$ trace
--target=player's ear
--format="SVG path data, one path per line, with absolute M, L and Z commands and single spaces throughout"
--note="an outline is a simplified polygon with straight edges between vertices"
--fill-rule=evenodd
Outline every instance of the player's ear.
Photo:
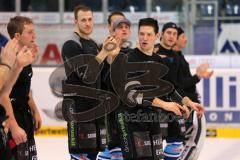
M 129 33 L 130 37 L 132 33 L 132 32 L 130 28 Z
M 74 24 L 77 24 L 77 19 L 74 19 Z
M 116 36 L 116 32 L 114 31 L 112 31 L 112 36 L 115 37 Z
M 159 31 L 156 35 L 156 39 L 157 41 L 160 37 L 160 35 Z
M 160 40 L 163 33 L 161 32 L 159 32 L 159 38 Z
M 18 41 L 20 38 L 20 33 L 15 33 L 14 35 L 14 39 L 15 37 Z
M 161 41 L 163 34 L 163 32 L 159 32 L 159 40 Z
M 108 28 L 109 32 L 112 32 L 112 29 L 111 24 L 108 24 Z

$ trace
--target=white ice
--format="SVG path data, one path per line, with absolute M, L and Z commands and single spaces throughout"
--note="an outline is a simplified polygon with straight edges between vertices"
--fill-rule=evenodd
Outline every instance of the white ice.
M 234 139 L 214 138 L 207 138 L 199 159 L 200 160 L 240 160 L 240 152 L 238 147 L 240 147 L 240 139 Z M 44 137 L 38 136 L 40 137 L 36 137 L 36 140 L 38 152 L 38 159 L 41 160 L 68 160 L 70 159 L 68 154 L 67 143 L 67 137 Z

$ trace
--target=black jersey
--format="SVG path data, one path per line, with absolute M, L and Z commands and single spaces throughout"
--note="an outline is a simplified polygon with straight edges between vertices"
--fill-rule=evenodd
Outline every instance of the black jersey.
M 163 63 L 163 59 L 158 55 L 153 53 L 151 56 L 147 55 L 143 53 L 137 48 L 136 47 L 133 51 L 128 54 L 128 61 L 131 62 L 155 62 L 160 63 L 166 65 Z M 138 76 L 136 75 L 141 74 L 141 72 L 137 72 L 135 73 L 129 74 L 129 76 Z M 162 78 L 162 79 L 170 82 L 168 78 L 168 73 L 163 77 Z M 165 100 L 168 98 L 165 96 L 161 97 Z
M 107 116 L 107 120 L 106 122 L 108 129 L 108 145 L 109 149 L 110 149 L 121 146 L 120 138 L 118 133 L 117 130 L 118 127 L 116 121 L 116 116 L 118 112 L 124 108 L 128 108 L 127 107 L 121 100 L 118 107 L 118 108 Z M 111 78 L 110 71 L 111 65 L 105 61 L 101 76 L 101 89 L 114 93 L 115 93 L 112 83 Z M 133 50 L 129 47 L 125 47 L 127 48 L 121 48 L 120 53 L 127 54 Z
M 162 57 L 157 54 L 154 54 L 154 53 L 150 56 L 143 53 L 137 48 L 136 47 L 133 51 L 128 54 L 128 61 L 131 62 L 157 62 L 163 64 L 169 68 L 169 65 L 167 61 L 162 58 Z M 162 79 L 172 83 L 171 79 L 170 79 L 169 75 L 170 69 L 168 72 Z M 167 95 L 162 97 L 161 98 L 166 101 L 168 100 L 168 96 L 172 94 L 171 93 Z M 137 74 L 139 73 L 134 73 Z M 134 74 L 133 75 L 134 77 Z
M 150 56 L 143 53 L 137 48 L 136 47 L 133 51 L 128 54 L 128 61 L 131 62 L 143 62 L 152 61 L 162 63 L 162 61 L 161 57 L 155 54 L 153 54 Z
M 32 67 L 33 66 L 29 65 L 25 67 L 24 67 L 19 76 L 15 84 L 14 85 L 10 94 L 10 99 L 12 104 L 14 115 L 15 118 L 19 126 L 20 127 L 26 132 L 27 136 L 27 143 L 21 143 L 27 146 L 25 148 L 21 148 L 20 145 L 19 145 L 12 150 L 12 154 L 20 159 L 23 155 L 26 159 L 25 155 L 19 154 L 20 152 L 19 151 L 21 150 L 23 154 L 23 152 L 30 153 L 27 155 L 30 159 L 34 159 L 32 158 L 37 157 L 37 155 L 34 137 L 34 124 L 32 114 L 28 103 L 29 99 L 29 95 L 31 83 L 31 79 L 33 75 Z M 10 138 L 11 140 L 11 136 L 10 134 Z
M 104 65 L 102 72 L 102 81 L 101 79 L 102 83 L 101 82 L 102 87 L 101 88 L 105 90 L 112 91 L 110 92 L 114 92 L 113 85 L 112 87 L 110 76 L 110 64 L 106 62 L 106 59 Z M 132 51 L 133 51 L 133 49 L 129 47 L 124 47 L 126 48 L 121 48 L 120 51 L 119 55 L 120 53 L 121 55 L 121 53 L 126 55 Z
M 135 50 L 128 55 L 128 60 L 131 62 L 144 62 L 151 61 L 158 62 L 164 64 L 169 67 L 172 67 L 169 71 L 168 73 L 163 79 L 170 82 L 175 82 L 177 81 L 177 77 L 172 73 L 169 73 L 174 66 L 175 54 L 173 54 L 168 57 L 163 58 L 157 54 L 153 54 L 150 56 L 147 55 L 143 53 L 138 49 L 136 48 Z M 180 96 L 179 95 L 177 90 L 174 90 L 166 96 L 159 97 L 163 100 L 166 101 L 171 101 L 173 100 L 177 102 L 177 103 L 181 103 L 182 97 Z M 178 124 L 177 124 L 175 120 L 174 122 L 169 122 L 168 127 L 168 136 L 170 137 L 174 137 L 178 136 L 179 130 Z M 172 53 L 172 51 L 164 50 L 165 56 L 168 52 Z M 164 113 L 169 113 L 168 111 L 164 111 Z M 162 49 L 161 51 L 163 51 Z M 176 79 L 173 79 L 174 78 Z M 175 85 L 174 86 L 175 88 Z
M 69 40 L 64 43 L 62 49 L 62 56 L 64 63 L 65 63 L 72 58 L 82 55 L 97 55 L 99 51 L 99 49 L 97 45 L 94 41 L 90 39 L 86 39 L 82 38 L 79 35 L 79 40 L 78 38 L 79 43 L 73 40 Z M 81 74 L 80 76 L 75 72 L 70 75 L 67 75 L 67 83 L 74 84 L 85 85 L 82 80 L 84 74 Z M 84 73 L 86 69 L 87 68 L 81 67 L 83 68 L 79 68 L 78 71 L 80 73 Z M 76 32 L 75 34 L 77 34 Z
M 77 40 L 81 43 L 79 43 L 73 40 L 69 40 L 64 43 L 62 49 L 62 57 L 65 64 L 66 65 L 67 65 L 67 61 L 77 56 L 84 55 L 97 55 L 99 51 L 97 44 L 91 39 L 85 39 L 81 37 L 76 33 L 73 33 L 78 35 L 79 39 Z M 93 88 L 100 88 L 100 78 L 95 82 L 97 83 L 92 83 L 90 84 L 84 83 L 83 78 L 86 69 L 86 65 L 85 67 L 78 68 L 77 71 L 73 72 L 71 75 L 67 75 L 67 79 L 64 83 L 71 84 L 85 86 Z M 76 108 L 77 112 L 89 110 L 89 108 L 92 108 L 96 106 L 98 102 L 95 100 L 89 98 L 79 97 L 73 97 L 74 100 L 76 105 L 81 106 Z
M 13 108 L 19 108 L 28 106 L 29 97 L 29 93 L 31 84 L 31 79 L 33 75 L 32 67 L 31 65 L 27 65 L 29 66 L 24 67 L 19 76 L 15 84 L 14 85 L 10 95 L 10 99 L 12 103 Z
M 122 47 L 120 51 L 120 53 L 128 54 L 129 52 L 133 50 L 132 48 L 128 47 Z
M 166 65 L 167 67 L 168 65 L 169 71 L 167 76 L 167 80 L 172 83 L 173 83 L 174 87 L 178 90 L 179 89 L 178 78 L 179 74 L 180 76 L 180 69 L 179 71 L 180 64 L 179 59 L 177 55 L 174 51 L 170 49 L 170 50 L 163 47 L 164 46 L 159 45 L 159 49 L 157 53 L 157 55 L 162 56 L 162 63 Z
M 180 83 L 180 87 L 183 89 L 184 95 L 189 97 L 189 98 L 195 102 L 199 102 L 199 94 L 198 94 L 196 89 L 196 85 L 200 80 L 196 74 L 194 75 L 191 74 L 189 65 L 181 51 L 177 52 L 176 52 L 179 57 L 180 63 L 180 68 L 181 72 L 180 72 L 182 76 L 178 77 L 181 79 L 179 79 Z
M 143 53 L 137 48 L 136 47 L 133 51 L 128 54 L 128 62 L 155 62 L 162 63 L 162 58 L 156 54 L 153 54 L 150 56 Z M 132 77 L 137 76 L 142 74 L 141 71 L 139 72 L 137 72 L 133 73 L 127 75 L 130 77 Z M 167 93 L 166 96 L 160 97 L 165 100 L 167 99 Z M 166 80 L 167 80 L 167 77 L 165 76 L 161 79 Z M 145 108 L 146 107 L 140 106 L 137 107 Z M 152 98 L 153 99 L 147 99 L 151 101 L 154 99 Z M 157 77 L 151 77 L 154 78 L 159 78 Z M 146 85 L 144 88 L 146 89 Z
M 198 93 L 196 92 L 196 88 L 195 84 L 199 82 L 199 78 L 196 75 L 192 76 L 190 71 L 188 62 L 185 59 L 181 52 L 176 52 L 171 49 L 165 49 L 163 46 L 159 45 L 159 49 L 157 53 L 157 54 L 166 56 L 165 58 L 161 58 L 163 59 L 163 63 L 169 67 L 168 80 L 173 83 L 175 88 L 181 95 L 182 97 L 187 96 L 192 100 L 196 102 L 199 102 L 198 97 Z

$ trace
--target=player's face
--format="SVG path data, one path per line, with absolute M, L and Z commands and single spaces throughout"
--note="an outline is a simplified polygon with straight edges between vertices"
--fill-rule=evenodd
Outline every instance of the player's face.
M 25 24 L 24 27 L 22 34 L 19 35 L 19 41 L 20 45 L 25 46 L 32 47 L 36 38 L 36 36 L 35 29 L 33 24 Z
M 75 19 L 75 24 L 76 24 L 80 33 L 84 35 L 88 35 L 87 36 L 91 34 L 93 30 L 93 15 L 91 11 L 80 11 L 82 10 L 78 11 L 78 15 L 77 13 L 78 17 L 76 21 Z
M 183 33 L 178 37 L 177 44 L 179 47 L 180 48 L 182 49 L 186 47 L 187 42 L 187 38 L 185 34 L 186 33 Z
M 113 22 L 120 19 L 124 19 L 125 17 L 121 15 L 114 15 L 111 17 L 111 21 L 110 25 L 108 25 L 109 32 L 112 36 L 113 31 L 112 26 L 113 26 Z
M 125 23 L 120 23 L 118 27 L 116 28 L 114 32 L 113 31 L 114 36 L 119 37 L 123 42 L 128 41 L 129 38 L 131 33 L 130 28 L 131 27 L 127 24 Z
M 162 34 L 162 39 L 161 41 L 165 47 L 170 48 L 172 48 L 175 44 L 177 40 L 177 30 L 173 28 L 169 28 L 165 30 Z
M 155 42 L 158 37 L 158 35 L 154 32 L 154 28 L 151 26 L 140 26 L 138 34 L 139 43 L 140 47 L 143 51 L 149 52 L 153 52 L 152 51 L 154 47 Z

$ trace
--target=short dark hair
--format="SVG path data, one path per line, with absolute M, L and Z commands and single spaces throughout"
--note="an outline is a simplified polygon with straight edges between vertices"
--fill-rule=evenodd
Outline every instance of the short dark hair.
M 11 39 L 14 38 L 15 33 L 20 33 L 21 35 L 24 29 L 24 25 L 29 24 L 33 24 L 33 22 L 30 18 L 22 16 L 16 16 L 12 18 L 10 18 L 10 20 L 7 26 L 7 30 L 9 35 Z
M 74 9 L 74 15 L 75 21 L 78 17 L 78 13 L 80 10 L 83 11 L 91 11 L 92 13 L 92 9 L 90 7 L 83 5 L 77 5 Z
M 140 19 L 138 25 L 138 30 L 139 30 L 141 26 L 150 26 L 154 28 L 154 32 L 156 33 L 160 32 L 159 31 L 158 21 L 152 18 L 142 18 L 144 19 Z
M 109 15 L 107 20 L 109 25 L 111 24 L 111 18 L 116 15 L 123 16 L 125 19 L 125 14 L 124 16 L 123 12 L 119 11 L 115 11 L 113 12 Z
M 178 28 L 176 24 L 172 22 L 168 22 L 164 24 L 162 28 L 162 32 L 164 33 L 168 28 L 172 28 L 173 29 L 178 30 Z
M 177 28 L 178 36 L 178 37 L 185 32 L 184 31 L 181 27 L 180 27 Z

